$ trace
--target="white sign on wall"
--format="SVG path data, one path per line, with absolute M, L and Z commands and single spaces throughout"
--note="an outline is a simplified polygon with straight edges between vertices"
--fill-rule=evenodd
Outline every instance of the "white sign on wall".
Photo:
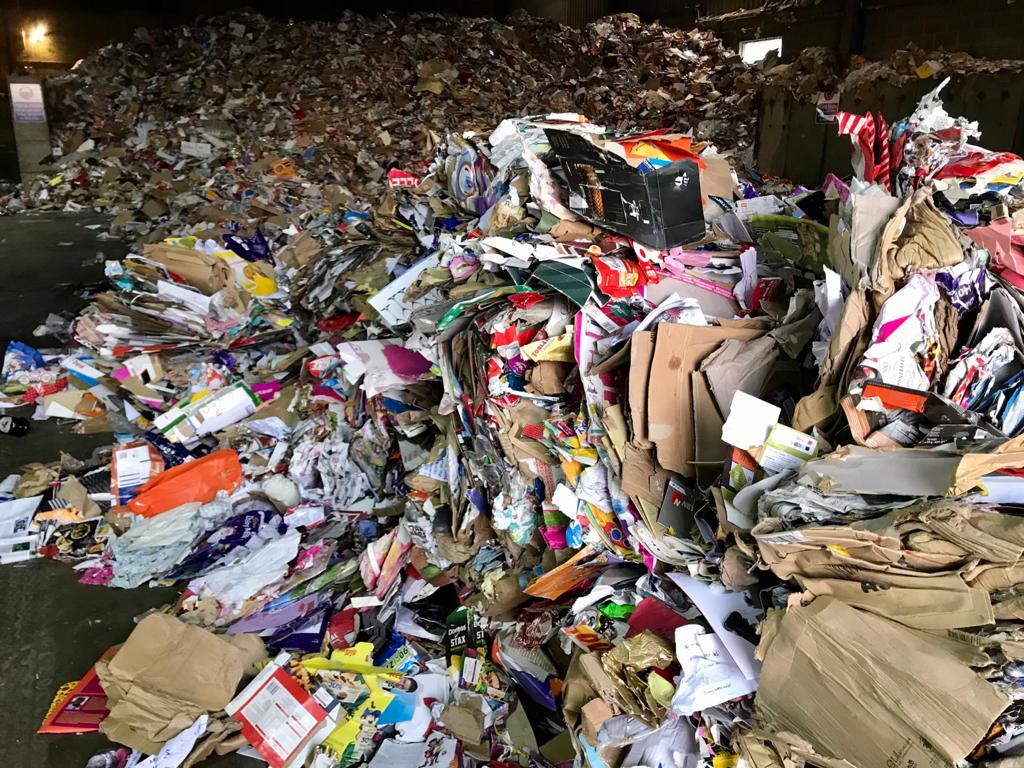
M 41 123 L 46 121 L 42 89 L 39 83 L 13 82 L 10 86 L 12 109 L 15 122 L 26 123 Z

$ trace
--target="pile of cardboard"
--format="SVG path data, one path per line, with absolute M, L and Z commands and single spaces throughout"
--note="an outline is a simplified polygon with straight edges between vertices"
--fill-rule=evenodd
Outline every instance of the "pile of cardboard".
M 917 79 L 997 73 L 1020 73 L 1024 67 L 1024 59 L 979 58 L 962 51 L 926 50 L 912 44 L 894 52 L 888 58 L 877 61 L 860 61 L 845 77 L 842 84 L 843 89 L 851 90 L 866 87 L 883 80 L 897 86 L 903 86 Z
M 115 215 L 115 230 L 151 235 L 150 241 L 240 216 L 286 228 L 309 210 L 376 201 L 385 189 L 385 173 L 395 165 L 421 172 L 446 132 L 488 129 L 503 115 L 582 111 L 592 120 L 620 128 L 669 125 L 694 130 L 725 148 L 741 149 L 753 142 L 757 77 L 711 33 L 668 29 L 627 14 L 604 18 L 579 30 L 520 14 L 503 23 L 490 19 L 417 14 L 370 19 L 345 12 L 338 21 L 284 23 L 248 13 L 201 20 L 188 27 L 151 32 L 141 30 L 129 41 L 99 49 L 73 70 L 46 80 L 49 118 L 55 130 L 52 173 L 29 186 L 11 206 L 97 208 Z
M 977 58 L 963 51 L 925 50 L 911 43 L 907 47 L 894 51 L 884 59 L 870 60 L 860 56 L 853 56 L 847 61 L 839 61 L 833 48 L 821 46 L 805 48 L 785 63 L 779 63 L 774 55 L 757 65 L 763 70 L 765 82 L 785 88 L 803 100 L 814 99 L 818 93 L 863 93 L 882 84 L 902 87 L 919 80 L 950 77 L 1021 72 L 1024 67 L 1024 59 Z
M 306 231 L 283 232 L 279 248 L 228 215 L 216 236 L 173 238 L 106 266 L 112 287 L 76 320 L 70 355 L 11 345 L 3 364 L 5 403 L 130 437 L 83 462 L 31 466 L 2 484 L 0 557 L 12 561 L 40 555 L 75 563 L 87 583 L 129 588 L 152 582 L 181 584 L 182 596 L 96 665 L 98 716 L 71 726 L 65 691 L 44 726 L 100 730 L 129 749 L 162 753 L 160 765 L 191 765 L 206 755 L 238 748 L 275 766 L 510 765 L 855 766 L 1013 765 L 1024 753 L 1018 682 L 1024 632 L 1024 523 L 1016 511 L 1024 500 L 1024 159 L 977 146 L 978 125 L 946 113 L 936 91 L 891 130 L 875 115 L 838 115 L 854 151 L 854 178 L 786 192 L 739 176 L 712 144 L 681 132 L 623 133 L 570 114 L 507 118 L 485 135 L 449 134 L 421 164 L 387 171 L 388 192 L 372 212 L 330 211 L 346 224 L 325 247 Z M 270 657 L 253 677 L 248 664 L 263 646 Z

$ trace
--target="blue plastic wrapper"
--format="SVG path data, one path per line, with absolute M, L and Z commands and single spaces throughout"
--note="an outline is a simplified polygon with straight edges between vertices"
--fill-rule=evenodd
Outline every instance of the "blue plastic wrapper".
M 566 533 L 566 542 L 568 547 L 576 549 L 582 548 L 584 542 L 582 528 L 578 521 L 574 520 L 567 526 Z
M 370 542 L 376 540 L 379 536 L 379 526 L 375 520 L 368 518 L 360 519 L 356 524 L 356 534 L 363 542 Z
M 980 221 L 979 212 L 975 210 L 959 211 L 955 211 L 947 214 L 958 224 L 963 227 L 970 227 L 977 226 Z
M 395 689 L 390 692 L 392 699 L 377 721 L 378 726 L 394 725 L 408 721 L 412 718 L 418 697 L 412 693 Z
M 509 389 L 515 391 L 524 391 L 526 381 L 524 376 L 513 371 L 510 371 L 507 378 Z
M 283 650 L 304 653 L 315 653 L 321 649 L 330 616 L 329 606 L 325 605 L 307 616 L 300 617 L 279 628 L 267 641 L 268 650 L 275 654 Z
M 209 533 L 195 546 L 190 554 L 169 572 L 168 577 L 175 580 L 193 578 L 209 568 L 222 556 L 236 547 L 245 545 L 275 514 L 274 509 L 246 511 L 231 517 L 223 525 Z
M 359 211 L 347 210 L 344 215 L 344 219 L 347 224 L 357 224 L 370 221 L 370 215 Z
M 410 647 L 402 635 L 392 632 L 391 641 L 380 651 L 374 654 L 374 665 L 390 668 L 410 675 L 419 669 L 418 661 L 419 657 L 415 650 Z
M 389 412 L 397 414 L 403 413 L 417 409 L 413 406 L 405 403 L 399 400 L 382 395 L 381 398 L 381 403 Z
M 21 371 L 31 370 L 44 366 L 44 361 L 41 355 L 35 348 L 18 341 L 10 341 L 5 352 L 2 373 L 4 380 Z
M 245 237 L 237 235 L 225 235 L 223 239 L 227 248 L 242 258 L 249 262 L 262 261 L 273 262 L 272 252 L 268 242 L 262 232 L 258 230 L 252 237 Z
M 536 678 L 528 673 L 509 667 L 508 672 L 518 685 L 521 692 L 534 702 L 548 710 L 554 712 L 559 708 L 553 695 L 549 684 Z
M 167 438 L 156 432 L 149 431 L 144 434 L 145 440 L 156 448 L 163 458 L 167 469 L 179 465 L 196 458 L 190 451 L 180 444 L 170 442 Z
M 467 491 L 467 497 L 469 500 L 478 511 L 486 516 L 490 515 L 490 505 L 484 492 L 477 488 L 472 488 Z
M 462 220 L 457 217 L 447 217 L 445 218 L 439 219 L 439 223 L 445 232 L 453 232 L 462 224 Z
M 981 268 L 974 268 L 954 274 L 952 270 L 944 270 L 936 272 L 935 281 L 942 288 L 957 311 L 958 315 L 962 316 L 980 307 L 985 298 L 985 270 Z
M 222 350 L 218 350 L 213 353 L 213 357 L 216 363 L 222 365 L 231 371 L 236 371 L 238 365 L 236 360 L 229 352 Z

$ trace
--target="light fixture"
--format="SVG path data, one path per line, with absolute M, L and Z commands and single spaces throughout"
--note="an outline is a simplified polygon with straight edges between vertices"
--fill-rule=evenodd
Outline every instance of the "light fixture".
M 24 32 L 25 38 L 28 44 L 32 45 L 41 43 L 44 40 L 48 33 L 48 29 L 45 23 L 39 22 L 27 28 Z

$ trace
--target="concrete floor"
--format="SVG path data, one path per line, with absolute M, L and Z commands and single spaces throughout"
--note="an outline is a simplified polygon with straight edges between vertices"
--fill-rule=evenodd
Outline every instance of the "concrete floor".
M 0 765 L 20 768 L 82 768 L 91 755 L 102 750 L 110 743 L 101 735 L 35 735 L 55 691 L 63 682 L 78 679 L 109 646 L 122 642 L 132 630 L 133 618 L 149 609 L 171 602 L 178 592 L 170 589 L 118 590 L 77 584 L 77 573 L 69 565 L 43 560 L 0 567 Z M 85 304 L 75 293 L 78 286 L 103 279 L 102 260 L 98 252 L 115 259 L 127 250 L 122 242 L 97 240 L 97 234 L 105 229 L 105 220 L 94 215 L 47 213 L 0 217 L 0 258 L 5 279 L 0 281 L 0 351 L 12 337 L 37 346 L 58 346 L 58 339 L 33 339 L 32 331 L 50 312 L 77 311 Z M 31 434 L 19 439 L 0 436 L 0 478 L 31 461 L 50 461 L 58 458 L 62 450 L 84 460 L 95 447 L 111 443 L 111 435 L 73 435 L 69 425 L 52 420 L 32 423 Z M 234 756 L 204 764 L 227 768 L 236 766 L 257 767 L 258 762 Z M 104 227 L 95 231 L 85 227 L 100 222 Z

